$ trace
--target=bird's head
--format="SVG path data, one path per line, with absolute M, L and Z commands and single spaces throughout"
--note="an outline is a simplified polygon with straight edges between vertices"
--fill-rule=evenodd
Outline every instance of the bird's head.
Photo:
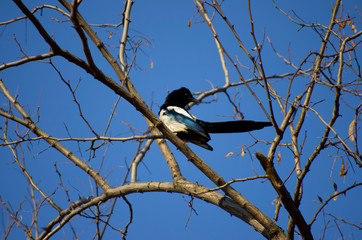
M 181 88 L 173 91 L 166 97 L 165 104 L 168 106 L 177 106 L 183 108 L 185 108 L 186 105 L 191 102 L 195 102 L 198 103 L 199 101 L 193 97 L 189 89 L 183 87 Z

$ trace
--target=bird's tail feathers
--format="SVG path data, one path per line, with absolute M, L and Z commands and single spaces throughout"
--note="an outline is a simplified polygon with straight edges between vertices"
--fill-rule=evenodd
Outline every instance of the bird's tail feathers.
M 207 122 L 200 120 L 196 120 L 199 124 L 206 132 L 211 133 L 227 133 L 246 132 L 261 129 L 268 126 L 272 126 L 273 125 L 269 122 L 259 122 L 247 120 L 232 121 L 218 122 Z

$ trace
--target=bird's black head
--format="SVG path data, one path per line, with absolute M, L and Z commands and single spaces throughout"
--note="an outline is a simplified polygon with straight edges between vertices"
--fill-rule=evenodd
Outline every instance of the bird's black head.
M 189 89 L 182 87 L 182 88 L 172 91 L 166 98 L 164 105 L 165 106 L 177 106 L 183 108 L 185 108 L 186 105 L 191 102 L 199 102 L 198 100 L 193 97 Z

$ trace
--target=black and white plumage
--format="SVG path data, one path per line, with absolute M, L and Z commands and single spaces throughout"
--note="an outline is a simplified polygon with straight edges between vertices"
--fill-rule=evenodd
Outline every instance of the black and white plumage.
M 186 105 L 191 102 L 200 102 L 193 97 L 189 89 L 183 87 L 170 93 L 166 98 L 165 103 L 160 107 L 159 117 L 162 122 L 181 139 L 184 141 L 193 143 L 199 146 L 212 151 L 213 149 L 207 142 L 211 139 L 209 133 L 223 133 L 246 132 L 263 128 L 272 125 L 270 122 L 259 122 L 243 120 L 236 121 L 214 122 L 208 122 L 197 119 L 197 118 L 189 113 L 185 108 Z

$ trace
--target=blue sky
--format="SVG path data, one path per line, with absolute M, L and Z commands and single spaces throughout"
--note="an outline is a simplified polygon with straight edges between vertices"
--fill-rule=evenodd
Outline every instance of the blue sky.
M 151 1 L 139 0 L 134 3 L 131 14 L 130 36 L 133 42 L 142 41 L 130 76 L 136 88 L 149 106 L 157 113 L 168 92 L 184 85 L 194 92 L 209 90 L 213 87 L 222 87 L 225 80 L 215 42 L 206 24 L 200 22 L 200 16 L 193 17 L 196 11 L 193 1 Z M 193 205 L 198 215 L 193 212 L 186 228 L 190 210 L 186 201 L 190 201 L 190 197 L 178 194 L 160 193 L 131 194 L 127 199 L 133 204 L 134 216 L 127 239 L 261 239 L 262 236 L 245 223 L 212 205 L 195 199 Z M 39 106 L 39 127 L 55 137 L 68 137 L 68 130 L 73 137 L 91 137 L 91 133 L 79 116 L 78 110 L 67 87 L 60 79 L 56 71 L 47 63 L 34 63 L 1 71 L 0 76 L 11 92 L 32 116 L 36 117 Z M 256 35 L 260 41 L 265 33 L 280 53 L 299 63 L 310 51 L 318 51 L 320 47 L 320 37 L 310 29 L 301 29 L 276 10 L 271 1 L 252 1 Z M 23 146 L 28 170 L 35 176 L 34 180 L 50 194 L 58 186 L 58 178 L 54 166 L 55 161 L 74 202 L 81 196 L 90 196 L 94 191 L 94 186 L 86 175 L 69 161 L 42 142 L 36 142 L 29 147 Z M 242 147 L 253 145 L 254 139 L 248 134 L 212 135 L 211 144 L 215 149 L 212 153 L 193 145 L 189 146 L 225 179 L 244 178 L 264 173 L 256 158 L 251 158 L 251 154 L 258 150 L 266 152 L 268 147 L 259 143 L 249 155 L 224 158 L 228 152 L 240 152 Z M 117 95 L 85 73 L 59 57 L 52 61 L 62 73 L 63 78 L 70 81 L 73 87 L 81 80 L 76 95 L 82 106 L 83 113 L 97 132 L 103 133 Z M 334 152 L 327 152 L 312 166 L 310 175 L 306 179 L 301 209 L 308 223 L 320 205 L 316 202 L 318 193 L 324 200 L 333 193 L 332 181 L 336 182 L 341 190 L 354 182 L 361 182 L 360 170 L 354 167 L 345 178 L 339 177 L 337 167 L 333 161 Z M 14 36 L 28 55 L 45 54 L 49 49 L 29 21 L 20 21 L 0 28 L 0 63 L 15 61 L 22 55 L 15 41 Z M 114 142 L 107 147 L 101 148 L 89 162 L 96 170 L 104 156 L 104 161 L 101 173 L 104 175 L 110 173 L 108 179 L 114 187 L 120 184 L 137 147 L 135 142 Z M 16 209 L 22 200 L 29 197 L 28 185 L 20 170 L 13 164 L 11 153 L 8 148 L 0 148 L 1 164 L 0 169 L 1 197 Z M 94 24 L 109 23 L 117 24 L 121 21 L 122 1 L 90 1 L 83 2 L 79 10 L 87 21 Z M 233 185 L 247 198 L 272 219 L 275 208 L 273 201 L 277 195 L 268 182 L 257 180 Z M 54 16 L 54 11 L 47 9 L 37 16 L 62 47 L 83 58 L 79 39 L 68 23 L 60 23 L 49 19 Z M 277 2 L 284 11 L 292 9 L 309 23 L 319 22 L 328 26 L 332 3 L 328 1 L 293 1 Z M 121 99 L 108 134 L 109 136 L 124 137 L 133 135 L 124 121 L 143 132 L 148 127 L 141 115 L 126 102 Z M 157 147 L 155 143 L 139 168 L 138 181 L 172 181 L 168 168 Z M 246 1 L 233 1 L 224 2 L 223 9 L 248 49 L 254 48 L 250 33 L 250 26 Z M 324 208 L 352 222 L 361 221 L 362 211 L 360 207 L 361 191 L 356 188 Z M 190 111 L 201 119 L 212 121 L 230 120 L 234 110 L 223 94 L 218 94 L 218 101 L 193 107 Z M 231 96 L 239 92 L 236 98 L 246 119 L 263 121 L 268 120 L 254 99 L 244 86 L 228 90 Z M 221 21 L 215 21 L 215 27 L 221 40 L 232 57 L 236 56 L 245 66 L 252 67 L 250 62 L 240 49 L 231 34 Z M 294 70 L 277 57 L 266 40 L 263 49 L 263 61 L 267 75 L 280 74 Z M 175 147 L 171 147 L 186 178 L 212 188 L 213 184 L 194 167 Z M 117 57 L 119 44 L 122 28 L 112 29 L 112 38 L 108 39 L 110 29 L 94 28 L 101 39 L 105 41 L 113 55 Z M 0 23 L 22 15 L 13 2 L 8 1 L 0 4 Z M 90 221 L 81 221 L 77 218 L 71 224 L 78 230 L 80 239 L 91 239 L 94 230 Z M 112 220 L 122 228 L 128 221 L 128 208 L 121 199 Z M 291 152 L 285 151 L 282 156 L 284 160 L 277 167 L 283 180 L 288 176 L 293 166 Z M 306 143 L 306 155 L 312 151 L 315 141 L 324 129 L 319 125 L 309 124 L 307 130 L 311 140 Z M 65 142 L 66 146 L 84 160 L 89 159 L 88 142 L 77 145 L 72 142 Z M 115 74 L 92 44 L 95 62 L 107 74 L 116 80 Z M 276 133 L 270 128 L 253 133 L 255 137 L 271 141 Z M 343 225 L 346 239 L 360 239 L 362 234 L 348 225 Z M 349 9 L 351 15 L 356 16 L 355 5 L 361 10 L 361 5 L 357 0 L 343 1 L 343 9 Z M 70 228 L 66 227 L 55 235 L 53 239 L 68 239 L 72 236 Z M 320 215 L 312 230 L 317 239 L 325 221 Z M 54 212 L 40 212 L 42 226 L 55 217 Z M 349 125 L 353 112 L 342 109 L 343 117 L 342 125 Z M 287 223 L 287 212 L 282 209 L 277 224 L 285 228 Z M 325 239 L 338 239 L 335 226 L 331 224 Z M 239 82 L 239 77 L 228 62 L 231 82 Z M 323 115 L 328 117 L 330 106 L 327 102 L 319 105 Z M 272 83 L 281 91 L 287 88 L 287 80 Z M 55 196 L 59 198 L 62 207 L 67 207 L 66 197 L 59 191 Z M 294 192 L 295 174 L 287 183 L 290 192 Z M 45 4 L 41 1 L 25 2 L 29 8 Z M 295 85 L 303 87 L 310 80 L 301 77 Z M 319 96 L 331 94 L 326 87 L 317 91 Z M 1 94 L 0 99 L 1 107 L 7 108 L 8 103 Z M 8 223 L 6 217 L 2 217 L 0 233 Z M 105 239 L 111 239 L 120 236 L 110 231 Z M 283 119 L 275 104 L 277 123 Z M 24 236 L 19 230 L 11 237 L 17 239 Z M 245 69 L 243 74 L 246 79 L 254 76 Z M 31 206 L 27 200 L 23 208 L 30 210 Z M 132 61 L 133 53 L 128 51 L 128 61 Z M 262 95 L 262 89 L 255 88 L 256 93 Z M 24 213 L 24 219 L 29 219 L 31 215 Z M 65 20 L 58 13 L 57 20 Z M 61 6 L 56 1 L 47 3 Z M 212 101 L 211 96 L 204 101 Z M 266 105 L 266 97 L 261 100 Z M 353 99 L 345 99 L 353 104 Z M 284 143 L 290 139 L 286 135 Z M 193 23 L 188 27 L 191 18 Z M 10 123 L 11 129 L 16 127 Z M 2 117 L 0 123 L 5 123 Z

